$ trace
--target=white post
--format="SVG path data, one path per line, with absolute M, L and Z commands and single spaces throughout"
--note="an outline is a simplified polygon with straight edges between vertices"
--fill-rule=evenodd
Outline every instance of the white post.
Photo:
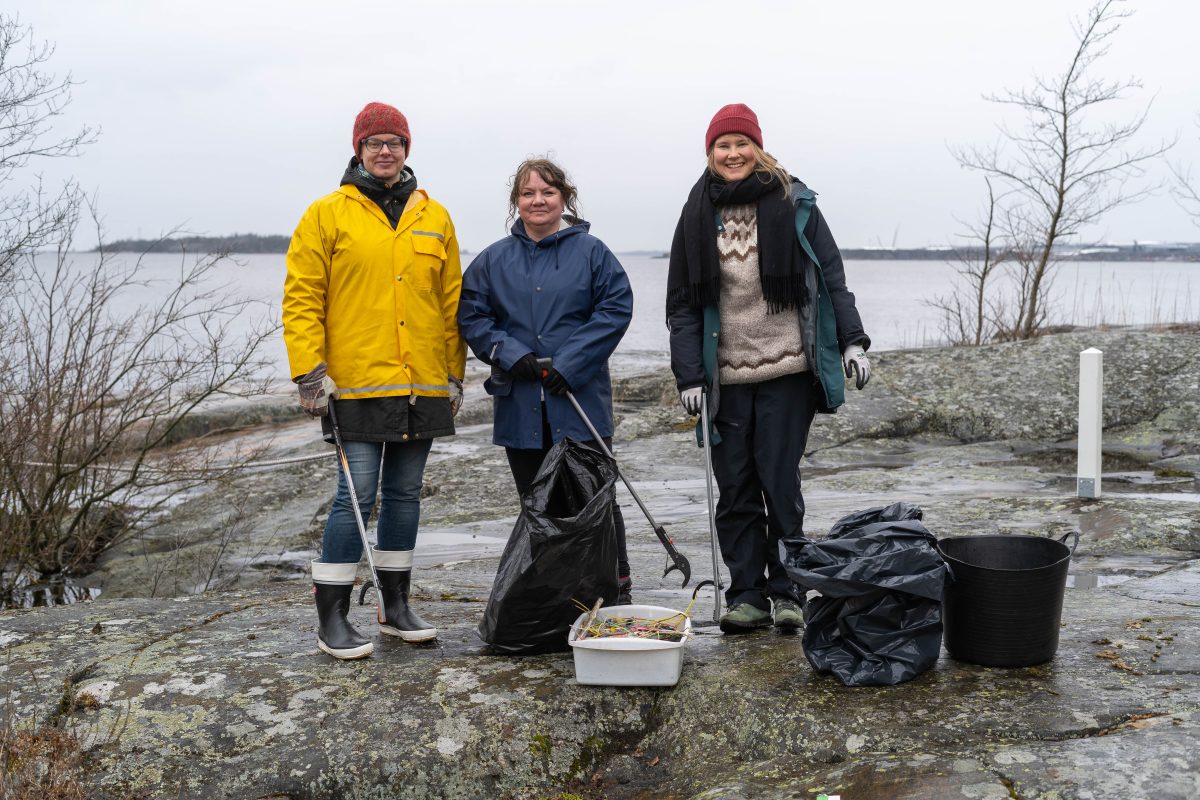
M 1080 353 L 1080 380 L 1079 395 L 1077 496 L 1084 498 L 1097 498 L 1101 496 L 1101 459 L 1103 415 L 1103 352 L 1094 348 L 1090 348 Z

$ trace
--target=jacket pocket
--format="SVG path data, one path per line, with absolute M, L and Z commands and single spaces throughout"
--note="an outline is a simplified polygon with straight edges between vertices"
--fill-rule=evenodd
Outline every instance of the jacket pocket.
M 427 291 L 431 290 L 438 281 L 446 256 L 446 252 L 443 243 L 437 238 L 429 233 L 414 232 L 411 237 L 413 252 L 413 262 L 409 270 L 414 287 Z
M 488 395 L 495 396 L 508 396 L 512 390 L 512 382 L 511 375 L 498 366 L 493 364 L 491 368 L 491 374 L 484 384 L 485 391 Z
M 429 233 L 423 232 L 414 232 L 412 235 L 413 249 L 417 254 L 428 255 L 435 257 L 440 261 L 444 260 L 446 256 L 445 248 L 441 240 L 437 237 Z

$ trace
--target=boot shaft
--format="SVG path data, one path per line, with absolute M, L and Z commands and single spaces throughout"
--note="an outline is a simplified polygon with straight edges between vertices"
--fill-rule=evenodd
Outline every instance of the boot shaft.
M 349 614 L 353 589 L 352 585 L 314 583 L 314 597 L 322 627 L 325 627 L 326 621 L 339 617 L 345 619 Z
M 341 660 L 360 658 L 370 655 L 373 651 L 373 644 L 349 623 L 348 616 L 350 610 L 356 564 L 329 564 L 315 560 L 312 565 L 314 584 L 314 598 L 318 616 L 318 648 Z
M 377 588 L 384 611 L 384 619 L 381 623 L 382 632 L 413 642 L 427 641 L 437 637 L 437 629 L 414 612 L 409 605 L 409 598 L 411 582 L 412 551 L 388 551 L 372 550 L 372 556 L 375 563 L 378 581 Z
M 407 604 L 410 590 L 411 570 L 399 570 L 377 569 L 381 595 L 384 597 L 384 608 L 389 608 L 395 603 Z

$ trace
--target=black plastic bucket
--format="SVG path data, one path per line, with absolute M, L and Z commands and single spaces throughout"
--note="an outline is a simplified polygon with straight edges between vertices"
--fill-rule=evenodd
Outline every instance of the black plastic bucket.
M 950 655 L 957 660 L 995 667 L 1019 667 L 1040 664 L 1052 658 L 1057 650 L 1063 598 L 1070 559 L 1078 543 L 1078 533 L 1069 532 L 1058 540 L 1030 535 L 996 535 L 944 538 L 937 545 L 953 576 L 945 583 L 943 608 L 944 644 Z M 1074 535 L 1074 540 L 1069 548 L 1064 540 Z

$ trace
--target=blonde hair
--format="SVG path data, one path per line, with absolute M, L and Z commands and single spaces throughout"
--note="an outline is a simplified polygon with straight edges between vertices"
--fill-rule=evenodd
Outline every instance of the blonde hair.
M 765 184 L 773 178 L 778 179 L 783 188 L 784 197 L 788 196 L 793 178 L 789 173 L 775 158 L 760 147 L 752 140 L 746 137 L 755 157 L 755 173 Z M 708 153 L 708 168 L 713 174 L 717 175 L 714 153 L 716 147 L 710 147 Z

